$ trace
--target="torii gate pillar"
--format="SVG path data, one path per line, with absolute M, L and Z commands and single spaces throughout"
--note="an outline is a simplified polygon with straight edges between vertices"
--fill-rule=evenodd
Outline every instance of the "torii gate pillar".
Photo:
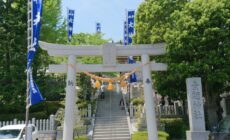
M 148 136 L 148 140 L 158 140 L 157 126 L 156 123 L 155 107 L 153 99 L 153 95 L 156 94 L 153 92 L 152 85 L 152 81 L 150 67 L 148 63 L 147 65 L 143 66 L 143 70 L 142 71 L 143 76 L 144 94 L 145 101 L 146 117 L 147 122 Z M 141 57 L 143 65 L 149 62 L 149 55 L 145 54 Z
M 74 109 L 75 103 L 76 85 L 76 56 L 74 55 L 70 55 L 68 58 L 68 64 L 67 83 L 66 92 L 65 109 L 64 124 L 63 139 L 66 140 L 71 140 L 73 139 L 73 135 L 74 119 Z

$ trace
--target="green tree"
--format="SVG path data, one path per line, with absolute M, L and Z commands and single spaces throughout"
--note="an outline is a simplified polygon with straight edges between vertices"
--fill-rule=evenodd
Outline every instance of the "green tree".
M 46 99 L 47 100 L 53 100 L 58 98 L 56 97 L 60 97 L 60 91 L 64 92 L 64 85 L 65 81 L 62 79 L 64 79 L 64 75 L 60 75 L 56 76 L 51 75 L 47 75 L 48 65 L 54 61 L 53 58 L 48 55 L 46 51 L 44 51 L 40 48 L 39 48 L 32 65 L 33 71 L 33 76 L 41 92 Z M 53 43 L 60 43 L 64 44 L 67 43 L 67 38 L 66 23 L 64 19 L 62 18 L 61 13 L 61 0 L 45 0 L 47 1 L 43 1 L 43 10 L 41 32 L 40 36 L 40 40 L 43 41 Z M 52 87 L 52 90 L 49 89 Z M 56 80 L 56 84 L 54 84 L 55 82 Z
M 43 2 L 43 9 L 42 22 L 42 26 L 41 31 L 40 40 L 47 42 L 54 43 L 60 43 L 64 44 L 67 43 L 67 36 L 66 23 L 65 19 L 62 18 L 61 11 L 61 4 L 62 0 L 46 0 L 44 1 Z
M 26 78 L 25 70 L 26 68 L 27 46 L 27 4 L 22 0 L 5 0 L 0 2 L 0 77 L 1 75 L 0 82 L 0 109 L 2 113 L 5 111 L 5 113 L 16 113 L 23 112 L 25 109 Z M 66 26 L 65 21 L 61 19 L 61 0 L 54 1 L 50 0 L 46 0 L 43 4 L 43 10 L 42 23 L 41 34 L 40 39 L 49 42 L 65 42 L 66 35 L 65 26 Z M 49 63 L 50 59 L 46 53 L 39 48 L 32 65 L 33 69 L 33 76 L 40 89 L 43 94 L 50 90 L 46 89 L 48 83 L 46 83 L 47 79 L 55 79 L 51 76 L 47 78 L 46 71 L 47 67 Z
M 136 31 L 134 37 L 133 36 L 134 43 L 141 44 L 146 44 L 160 42 L 164 42 L 164 38 L 163 37 L 166 32 L 167 29 L 172 27 L 172 25 L 175 21 L 171 17 L 170 15 L 176 10 L 178 10 L 182 9 L 187 0 L 146 0 L 140 5 L 136 14 L 135 21 L 135 29 Z
M 84 33 L 80 33 L 78 34 L 73 34 L 73 37 L 71 42 L 70 43 L 70 44 L 75 45 L 101 45 L 109 42 L 112 39 L 103 39 L 103 34 L 99 33 L 93 34 Z
M 90 94 L 95 92 L 91 85 L 91 81 L 90 77 L 82 73 L 79 73 L 77 77 L 77 85 L 78 85 L 80 89 L 78 93 L 78 100 L 77 102 L 79 109 L 86 108 L 88 104 L 91 100 L 90 101 L 91 96 L 92 95 Z M 74 34 L 72 40 L 69 44 L 74 45 L 101 45 L 109 42 L 109 40 L 103 39 L 103 34 L 94 34 L 80 33 L 78 34 Z M 87 64 L 98 64 L 102 63 L 102 58 L 100 57 L 81 57 L 76 59 L 78 63 Z
M 26 32 L 27 28 L 26 23 L 27 18 L 26 15 L 26 5 L 23 0 L 13 1 L 8 0 L 4 1 L 0 1 L 0 77 L 1 75 L 0 82 L 0 99 L 1 97 L 0 106 L 4 106 L 8 109 L 7 111 L 13 112 L 17 112 L 21 110 L 20 106 L 24 106 L 25 98 L 25 81 L 26 77 L 25 75 L 26 59 L 26 55 L 27 45 L 27 41 Z M 19 105 L 19 108 L 14 107 Z
M 216 114 L 216 100 L 220 93 L 229 91 L 230 65 L 230 37 L 230 1 L 226 0 L 209 0 L 207 1 L 197 0 L 187 4 L 182 11 L 175 11 L 171 18 L 177 19 L 173 30 L 168 30 L 165 36 L 165 38 L 167 45 L 167 57 L 166 61 L 169 65 L 169 72 L 165 75 L 158 79 L 158 85 L 163 85 L 170 82 L 175 87 L 174 91 L 183 94 L 186 90 L 185 82 L 185 78 L 190 77 L 202 77 L 203 91 L 207 101 L 206 103 L 208 110 L 208 114 Z M 161 79 L 165 78 L 165 80 Z
M 140 13 L 137 14 L 137 22 L 136 32 L 137 34 L 134 38 L 136 43 L 151 43 L 165 41 L 166 43 L 167 52 L 165 56 L 161 57 L 154 57 L 156 61 L 168 63 L 168 72 L 158 72 L 153 75 L 155 80 L 154 83 L 159 93 L 177 98 L 186 98 L 186 90 L 185 79 L 188 77 L 202 77 L 203 91 L 206 98 L 206 106 L 208 109 L 208 114 L 216 114 L 216 98 L 221 93 L 229 91 L 229 79 L 230 73 L 229 69 L 230 65 L 229 61 L 230 55 L 230 13 L 230 1 L 226 0 L 209 0 L 205 1 L 201 0 L 196 0 L 186 3 L 186 5 L 178 9 L 172 10 L 171 14 L 166 15 L 166 18 L 171 20 L 168 22 L 163 20 L 151 19 L 144 19 L 144 25 L 149 28 L 140 28 L 142 22 L 140 14 L 146 15 L 154 12 L 144 6 L 151 2 L 154 3 L 161 0 L 150 0 L 145 2 L 139 10 Z M 163 34 L 157 32 L 151 33 L 152 30 L 156 25 L 163 24 L 162 26 L 164 31 Z M 153 16 L 159 17 L 157 16 L 163 17 L 157 13 Z M 156 5 L 152 5 L 151 8 L 157 7 Z M 161 12 L 167 12 L 167 9 Z M 160 32 L 161 28 L 159 28 Z M 168 25 L 170 26 L 163 26 Z
M 133 39 L 135 44 L 149 44 L 161 42 L 165 42 L 165 41 L 164 37 L 167 31 L 173 29 L 176 21 L 171 15 L 177 10 L 181 10 L 187 2 L 187 0 L 178 0 L 174 1 L 170 0 L 147 0 L 141 4 L 136 14 L 135 21 L 135 31 L 136 31 Z M 154 77 L 156 86 L 159 93 L 163 95 L 169 95 L 174 98 L 180 98 L 184 99 L 185 98 L 184 94 L 182 94 L 175 89 L 181 89 L 180 84 L 181 83 L 176 82 L 176 84 L 173 80 L 171 83 L 170 79 L 174 78 L 174 76 L 170 77 L 169 75 L 168 77 L 169 69 L 167 72 L 159 73 L 155 74 Z M 157 59 L 157 61 L 161 62 L 165 62 L 166 57 L 165 56 L 161 57 L 156 57 L 150 59 Z M 164 78 L 167 76 L 167 79 Z

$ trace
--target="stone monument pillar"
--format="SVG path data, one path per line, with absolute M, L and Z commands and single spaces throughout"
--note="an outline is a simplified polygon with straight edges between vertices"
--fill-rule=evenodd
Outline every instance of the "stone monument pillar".
M 189 114 L 189 118 L 190 130 L 186 132 L 186 139 L 189 140 L 208 140 L 209 131 L 206 131 L 205 126 L 205 122 L 203 104 L 202 89 L 201 82 L 201 78 L 196 77 L 194 78 L 187 78 L 186 80 L 187 92 L 188 108 Z
M 220 102 L 220 104 L 223 109 L 223 113 L 222 114 L 223 118 L 227 117 L 227 113 L 226 100 L 226 96 L 229 96 L 225 93 L 224 92 L 221 96 L 222 98 Z

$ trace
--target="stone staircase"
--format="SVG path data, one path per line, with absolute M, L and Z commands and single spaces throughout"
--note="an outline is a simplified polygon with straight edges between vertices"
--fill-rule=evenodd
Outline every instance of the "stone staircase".
M 126 115 L 125 110 L 121 110 L 119 106 L 119 102 L 122 97 L 122 95 L 115 92 L 109 91 L 108 90 L 105 94 L 105 98 L 103 99 L 99 99 L 98 101 L 96 117 L 95 122 L 94 132 L 93 136 L 93 140 L 130 140 L 130 133 Z

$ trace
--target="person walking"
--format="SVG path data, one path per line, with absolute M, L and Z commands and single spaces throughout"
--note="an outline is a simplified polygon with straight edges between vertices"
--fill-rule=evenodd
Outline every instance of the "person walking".
M 103 83 L 101 86 L 101 99 L 104 99 L 105 97 L 105 92 L 104 94 L 105 90 L 105 85 Z
M 121 98 L 119 104 L 121 110 L 124 110 L 124 102 L 123 98 Z

